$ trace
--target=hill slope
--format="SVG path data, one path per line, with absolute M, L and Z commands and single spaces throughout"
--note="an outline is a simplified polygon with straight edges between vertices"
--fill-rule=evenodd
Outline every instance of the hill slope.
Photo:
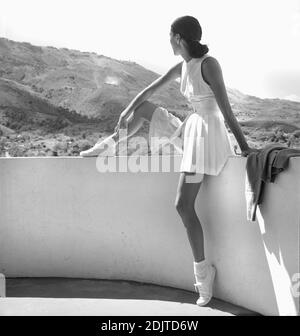
M 66 133 L 77 130 L 79 135 L 83 130 L 109 132 L 113 129 L 121 112 L 138 93 L 156 79 L 159 75 L 133 62 L 121 61 L 102 55 L 74 50 L 34 46 L 28 43 L 22 43 L 0 38 L 0 124 L 16 131 L 42 130 L 53 133 L 62 132 Z M 279 127 L 287 133 L 291 133 L 300 129 L 300 103 L 286 100 L 274 99 L 261 99 L 257 97 L 246 95 L 235 89 L 227 88 L 229 100 L 235 115 L 240 122 L 248 139 L 261 144 L 258 138 L 263 134 L 272 132 Z M 166 108 L 177 116 L 183 119 L 191 107 L 184 97 L 180 93 L 178 82 L 175 81 L 164 87 L 156 94 L 151 97 L 151 101 Z M 147 132 L 147 124 L 142 131 Z

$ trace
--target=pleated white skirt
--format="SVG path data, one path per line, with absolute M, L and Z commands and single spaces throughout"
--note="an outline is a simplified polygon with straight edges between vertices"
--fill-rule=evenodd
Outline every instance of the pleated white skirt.
M 229 157 L 235 155 L 229 134 L 226 128 L 223 115 L 221 111 L 208 101 L 197 104 L 193 104 L 193 110 L 186 118 L 183 122 L 178 118 L 164 108 L 158 107 L 153 113 L 149 128 L 149 140 L 152 155 L 157 153 L 168 154 L 182 154 L 182 159 L 180 168 L 180 172 L 193 172 L 211 175 L 219 175 L 226 163 Z

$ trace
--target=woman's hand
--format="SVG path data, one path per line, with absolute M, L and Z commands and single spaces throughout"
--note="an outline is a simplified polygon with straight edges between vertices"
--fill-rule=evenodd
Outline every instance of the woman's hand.
M 247 149 L 241 151 L 241 156 L 243 157 L 247 157 L 250 153 L 254 152 L 258 152 L 260 150 L 256 148 L 252 148 L 248 147 Z
M 114 132 L 118 132 L 119 129 L 127 128 L 127 122 L 126 118 L 122 115 L 122 112 L 119 118 L 119 120 L 114 130 Z

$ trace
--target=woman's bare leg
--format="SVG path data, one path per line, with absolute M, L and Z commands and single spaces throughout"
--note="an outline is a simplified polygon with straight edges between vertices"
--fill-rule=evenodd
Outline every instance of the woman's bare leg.
M 127 128 L 125 131 L 121 129 L 116 132 L 114 132 L 108 136 L 99 140 L 93 147 L 87 150 L 80 153 L 81 156 L 96 156 L 103 152 L 108 153 L 104 149 L 106 145 L 112 146 L 115 148 L 118 146 L 118 143 L 126 139 L 127 139 L 133 135 L 140 129 L 146 119 L 150 123 L 153 113 L 157 107 L 156 105 L 148 101 L 144 101 L 139 107 L 134 110 L 127 118 L 128 122 L 127 124 Z M 113 151 L 115 154 L 115 150 Z
M 113 137 L 116 142 L 122 141 L 123 140 L 132 136 L 140 129 L 146 119 L 146 121 L 150 122 L 153 114 L 153 113 L 157 107 L 156 105 L 148 101 L 144 101 L 143 103 L 139 105 L 139 107 L 135 109 L 132 113 L 127 119 L 129 120 L 127 126 L 127 130 L 124 137 L 121 133 L 120 135 L 120 129 L 119 131 L 114 133 Z M 130 116 L 133 115 L 133 117 Z
M 194 284 L 196 292 L 199 292 L 199 297 L 196 302 L 197 305 L 202 306 L 206 305 L 210 301 L 213 296 L 213 284 L 216 272 L 216 268 L 205 259 L 203 230 L 194 208 L 195 199 L 199 191 L 200 186 L 203 180 L 204 174 L 182 172 L 180 176 L 177 193 L 177 196 L 175 204 L 178 211 L 186 228 L 188 236 L 194 257 L 193 267 L 196 284 Z
M 194 257 L 195 262 L 199 262 L 205 259 L 204 250 L 204 240 L 202 227 L 195 210 L 194 205 L 196 197 L 200 188 L 201 182 L 202 184 L 201 178 L 198 179 L 194 178 L 194 173 L 182 172 L 180 175 L 177 192 L 175 203 L 175 206 L 178 212 L 181 217 L 187 231 L 188 238 L 191 246 Z M 198 174 L 199 178 L 203 176 Z

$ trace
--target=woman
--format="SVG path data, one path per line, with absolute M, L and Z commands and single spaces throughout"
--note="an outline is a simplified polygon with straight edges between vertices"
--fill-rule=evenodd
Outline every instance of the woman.
M 121 114 L 114 133 L 87 151 L 81 152 L 81 156 L 93 156 L 98 154 L 105 144 L 114 146 L 117 142 L 121 141 L 120 130 L 127 127 L 127 138 L 133 135 L 147 119 L 150 123 L 149 133 L 150 139 L 154 136 L 168 136 L 176 146 L 182 144 L 183 149 L 179 181 L 175 203 L 176 208 L 185 226 L 194 257 L 195 290 L 199 292 L 197 303 L 200 306 L 206 305 L 212 297 L 212 292 L 216 269 L 205 258 L 203 232 L 201 225 L 194 208 L 194 203 L 201 184 L 205 175 L 219 175 L 229 156 L 234 155 L 224 120 L 225 119 L 236 139 L 242 152 L 242 157 L 257 149 L 249 148 L 241 129 L 231 109 L 228 99 L 220 65 L 214 57 L 208 55 L 209 47 L 200 43 L 202 35 L 202 29 L 197 19 L 191 16 L 183 16 L 178 18 L 172 23 L 170 33 L 170 41 L 174 54 L 182 56 L 183 61 L 174 66 L 165 74 L 161 76 L 135 97 L 125 110 Z M 177 78 L 181 79 L 180 86 L 181 93 L 191 102 L 193 110 L 183 122 L 165 109 L 151 103 L 147 100 L 165 84 Z

